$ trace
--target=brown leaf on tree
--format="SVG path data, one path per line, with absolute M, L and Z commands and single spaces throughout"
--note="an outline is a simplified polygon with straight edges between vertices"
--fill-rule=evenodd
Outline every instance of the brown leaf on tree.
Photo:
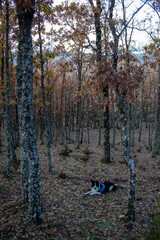
M 20 6 L 24 6 L 23 7 L 26 11 L 30 11 L 31 8 L 33 8 L 32 0 L 15 0 L 16 6 L 16 11 L 18 11 L 18 9 Z

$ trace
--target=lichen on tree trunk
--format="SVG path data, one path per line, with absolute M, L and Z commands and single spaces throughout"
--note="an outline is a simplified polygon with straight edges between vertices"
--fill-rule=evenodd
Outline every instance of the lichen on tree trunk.
M 129 170 L 129 182 L 128 201 L 128 208 L 127 217 L 128 222 L 132 225 L 132 224 L 135 220 L 135 203 L 136 185 L 136 173 L 134 159 L 131 158 L 130 154 L 129 143 L 127 125 L 126 106 L 126 102 L 127 98 L 125 92 L 124 95 L 118 92 L 117 97 L 118 95 L 118 105 L 120 112 L 121 125 L 122 133 L 122 142 L 124 157 Z
M 36 146 L 36 140 L 35 135 L 33 113 L 32 109 L 33 87 L 33 58 L 32 43 L 31 30 L 33 17 L 34 13 L 34 9 L 32 7 L 29 12 L 22 5 L 18 5 L 17 14 L 19 22 L 19 42 L 17 64 L 17 87 L 18 105 L 19 105 L 18 109 L 20 129 L 21 142 L 22 146 L 22 179 L 23 197 L 24 201 L 28 203 L 29 219 L 35 223 L 41 223 L 42 221 L 41 209 L 40 196 L 40 181 L 39 162 L 39 158 Z M 32 1 L 33 5 L 35 4 L 35 1 Z

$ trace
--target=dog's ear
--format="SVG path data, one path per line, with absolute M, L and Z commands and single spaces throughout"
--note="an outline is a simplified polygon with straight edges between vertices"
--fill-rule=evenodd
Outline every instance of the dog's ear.
M 99 184 L 99 181 L 96 181 L 96 186 L 99 186 L 100 182 Z
M 95 183 L 94 179 L 93 181 L 92 179 L 91 182 L 92 187 L 94 187 Z

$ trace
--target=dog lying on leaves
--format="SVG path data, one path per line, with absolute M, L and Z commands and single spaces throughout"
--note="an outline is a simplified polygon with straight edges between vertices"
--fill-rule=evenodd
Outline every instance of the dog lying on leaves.
M 84 197 L 88 195 L 92 195 L 99 194 L 97 195 L 101 194 L 105 194 L 111 191 L 113 191 L 117 190 L 118 187 L 117 184 L 115 184 L 109 181 L 104 181 L 106 182 L 101 183 L 98 181 L 91 180 L 92 186 L 91 192 L 90 190 L 89 192 L 85 193 Z

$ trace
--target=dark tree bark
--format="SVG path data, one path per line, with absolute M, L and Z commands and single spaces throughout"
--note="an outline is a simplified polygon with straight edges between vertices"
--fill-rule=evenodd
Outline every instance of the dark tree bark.
M 80 49 L 78 49 L 78 50 L 81 55 L 80 61 L 79 59 L 77 63 L 78 73 L 78 91 L 79 97 L 77 103 L 77 119 L 76 134 L 76 148 L 79 149 L 80 145 L 80 132 L 81 122 L 82 106 L 82 100 L 80 95 L 82 82 L 82 52 L 81 54 Z
M 137 115 L 137 102 L 138 98 L 137 100 L 138 96 L 137 90 L 136 89 L 135 96 L 135 104 L 133 108 L 132 119 L 132 135 L 131 146 L 134 147 L 135 138 L 134 137 L 134 132 L 136 123 Z
M 141 141 L 142 129 L 143 117 L 144 113 L 143 115 L 144 105 L 144 80 L 142 83 L 141 99 L 141 107 L 140 112 L 139 127 L 139 141 Z
M 99 107 L 98 110 L 99 124 L 99 134 L 98 145 L 101 145 L 101 137 L 102 123 L 102 109 L 103 111 L 101 104 L 102 106 L 102 98 L 101 100 L 102 96 L 98 96 Z
M 39 160 L 39 156 L 37 151 L 35 133 L 34 126 L 34 122 L 32 109 L 33 87 L 33 55 L 32 42 L 31 31 L 32 23 L 34 12 L 35 1 L 31 1 L 32 5 L 33 6 L 29 6 L 29 9 L 25 9 L 22 4 L 23 0 L 22 3 L 17 6 L 17 15 L 19 22 L 19 43 L 18 47 L 17 70 L 17 87 L 18 105 L 19 105 L 18 109 L 20 129 L 21 142 L 22 146 L 22 181 L 23 195 L 23 199 L 28 205 L 29 219 L 37 224 L 42 222 L 41 208 L 40 197 L 40 181 Z
M 114 149 L 115 147 L 115 139 L 116 133 L 115 120 L 116 122 L 115 115 L 115 109 L 113 95 L 112 88 L 111 91 L 111 95 L 112 109 L 112 116 L 113 120 L 112 118 L 113 132 L 113 138 L 112 145 Z
M 14 160 L 16 161 L 15 147 L 13 133 L 14 135 L 11 118 L 10 97 L 10 80 L 9 61 L 9 2 L 10 1 L 6 0 L 6 45 L 5 58 L 6 62 L 5 66 L 6 74 L 6 137 L 7 155 L 7 161 L 6 176 L 9 177 L 10 175 L 10 171 L 11 161 Z
M 132 131 L 131 131 L 133 126 L 132 125 L 132 114 L 133 108 L 131 103 L 129 103 L 128 106 L 128 126 L 129 140 L 129 150 L 131 146 L 131 143 Z
M 2 133 L 1 129 L 2 125 L 2 117 L 0 113 L 0 154 L 2 151 L 1 147 L 2 149 Z
M 94 14 L 95 20 L 96 38 L 96 48 L 97 64 L 99 65 L 101 61 L 102 55 L 102 51 L 101 28 L 101 22 L 100 20 L 102 8 L 100 0 L 96 0 L 96 8 L 94 5 L 93 0 L 88 0 L 92 8 L 92 10 Z M 109 100 L 108 103 L 104 108 L 104 162 L 109 163 L 111 162 L 110 157 L 110 141 L 109 122 Z M 109 92 L 108 85 L 106 85 L 104 89 L 104 95 L 108 100 L 109 98 Z
M 63 115 L 63 110 L 64 112 L 63 106 L 64 100 L 63 102 L 64 96 L 64 89 L 66 73 L 64 69 L 63 73 L 62 82 L 61 98 L 60 113 L 60 126 L 61 136 L 62 144 L 64 144 L 64 130 Z
M 56 111 L 55 122 L 56 128 L 56 132 L 55 136 L 56 134 L 55 138 L 56 142 L 58 140 L 58 136 L 59 134 L 58 129 L 59 131 L 58 126 L 59 128 L 58 124 L 59 120 L 59 116 L 58 111 L 59 111 L 58 104 L 58 99 L 57 88 L 56 88 L 55 92 L 55 96 L 56 108 L 55 106 Z
M 40 58 L 41 68 L 41 86 L 43 102 L 44 121 L 45 123 L 46 137 L 47 153 L 48 167 L 48 171 L 51 172 L 52 172 L 52 164 L 51 160 L 50 143 L 50 139 L 51 133 L 49 129 L 48 118 L 47 113 L 46 100 L 46 96 L 44 86 L 44 62 L 43 58 L 42 43 L 41 33 L 40 18 L 40 8 L 39 6 L 38 13 L 38 25 L 39 41 Z
M 85 116 L 84 111 L 85 100 L 84 98 L 82 104 L 81 117 L 81 136 L 80 143 L 82 144 L 83 143 L 84 135 L 84 119 L 85 121 L 84 117 L 85 118 L 84 114 Z
M 90 109 L 89 111 L 90 103 L 89 97 L 87 94 L 87 143 L 89 146 L 90 142 L 90 133 L 89 129 L 90 125 Z
M 158 81 L 157 96 L 157 106 L 156 121 L 156 127 L 155 136 L 153 150 L 153 157 L 157 157 L 156 156 L 158 153 L 160 149 L 160 63 L 158 63 L 159 79 L 158 78 L 159 83 Z
M 4 52 L 4 33 L 0 33 L 1 50 L 1 67 L 0 65 L 1 71 L 1 86 L 3 90 L 4 84 L 4 66 L 5 68 L 4 61 L 4 57 L 5 59 Z M 3 106 L 0 107 L 1 111 L 0 118 L 0 154 L 2 150 L 1 151 L 2 143 L 2 137 L 1 130 L 3 118 L 3 114 L 2 114 L 5 110 L 5 93 L 3 91 L 2 89 L 2 91 L 1 95 L 2 93 Z M 3 14 L 2 5 L 1 7 L 2 2 L 0 2 L 1 14 Z
M 10 83 L 9 66 L 9 39 L 8 41 L 9 33 L 9 4 L 8 0 L 6 0 L 6 53 L 5 57 L 6 63 L 5 68 L 6 66 L 6 137 L 7 155 L 7 161 L 6 176 L 9 177 L 10 177 L 10 170 L 12 157 L 11 148 L 11 126 L 10 109 Z
M 106 106 L 104 106 L 104 119 L 103 117 L 104 123 L 104 162 L 109 163 L 111 162 L 110 157 L 110 137 L 109 124 L 110 126 L 109 121 L 109 100 Z M 108 99 L 109 99 L 109 91 L 108 86 L 107 84 L 104 90 L 104 97 Z

